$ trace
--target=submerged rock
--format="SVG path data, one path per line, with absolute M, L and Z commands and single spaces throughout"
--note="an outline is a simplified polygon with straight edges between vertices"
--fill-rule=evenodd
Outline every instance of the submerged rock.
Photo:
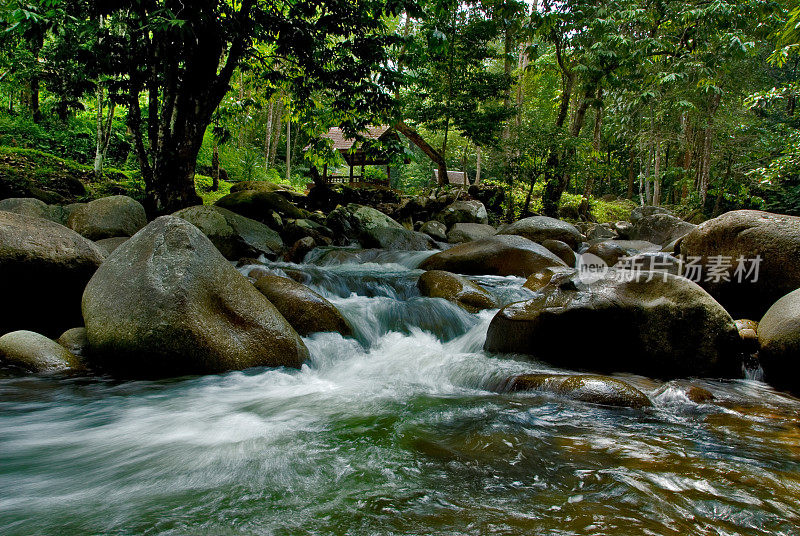
M 8 333 L 0 337 L 0 362 L 33 373 L 57 373 L 83 369 L 83 365 L 78 357 L 59 344 L 43 335 L 34 332 L 21 330 Z
M 137 201 L 121 194 L 94 200 L 75 208 L 68 217 L 68 226 L 83 236 L 92 240 L 133 235 L 147 224 L 147 218 L 144 207 Z
M 655 277 L 645 272 L 631 274 L 630 280 L 604 279 L 583 288 L 564 285 L 548 285 L 534 299 L 509 305 L 499 311 L 491 322 L 484 348 L 491 352 L 529 354 L 560 367 L 607 372 L 631 372 L 653 377 L 670 378 L 692 376 L 738 376 L 741 370 L 739 337 L 733 319 L 711 296 L 689 280 L 669 274 L 659 274 Z M 614 337 L 615 344 L 595 342 L 608 340 L 611 333 Z
M 681 253 L 687 260 L 695 256 L 703 268 L 700 284 L 736 317 L 759 318 L 779 299 L 800 286 L 800 217 L 781 215 L 752 210 L 740 210 L 727 213 L 703 223 L 680 242 Z M 746 271 L 753 267 L 752 260 L 759 256 L 757 281 L 754 274 L 741 273 L 742 277 L 736 275 L 740 257 L 745 260 L 744 267 Z M 707 277 L 712 266 L 717 266 L 722 277 Z
M 533 216 L 516 221 L 499 229 L 498 234 L 505 235 L 518 235 L 538 243 L 548 239 L 555 240 L 559 240 L 568 244 L 571 248 L 575 248 L 582 238 L 581 234 L 576 227 L 564 221 L 544 216 Z
M 800 288 L 779 299 L 767 312 L 758 324 L 757 329 L 758 341 L 760 345 L 759 357 L 766 381 L 777 387 L 789 389 L 795 392 L 800 392 Z
M 480 275 L 491 275 L 528 277 L 549 267 L 566 266 L 562 260 L 541 245 L 519 236 L 502 235 L 487 238 L 458 245 L 429 257 L 419 265 L 422 270 L 442 270 L 461 274 Z
M 431 270 L 422 274 L 418 280 L 417 285 L 422 295 L 427 297 L 442 298 L 452 302 L 472 313 L 485 309 L 498 308 L 498 303 L 490 293 L 475 283 L 463 277 L 449 272 L 437 270 Z
M 650 399 L 644 393 L 621 380 L 612 377 L 592 375 L 525 374 L 511 378 L 508 382 L 508 391 L 524 391 L 535 390 L 555 393 L 578 401 L 610 406 L 637 408 L 652 407 Z
M 174 216 L 184 219 L 199 228 L 211 241 L 224 256 L 230 260 L 237 260 L 242 257 L 264 255 L 270 258 L 275 258 L 277 252 L 283 248 L 283 242 L 279 234 L 261 222 L 242 216 L 231 211 L 217 206 L 194 206 L 174 212 Z
M 287 278 L 274 275 L 265 275 L 258 278 L 254 287 L 265 296 L 280 312 L 298 333 L 303 336 L 316 332 L 337 332 L 345 336 L 352 336 L 352 329 L 336 307 L 326 299 L 311 289 L 302 284 Z
M 115 251 L 92 277 L 83 296 L 83 311 L 91 356 L 98 364 L 116 374 L 134 377 L 162 377 L 223 372 L 257 366 L 280 366 L 299 367 L 308 356 L 308 351 L 300 337 L 273 305 L 221 255 L 208 238 L 185 220 L 172 216 L 158 218 Z
M 43 219 L 0 211 L 0 293 L 4 300 L 5 311 L 0 317 L 0 334 L 19 329 L 30 329 L 54 337 L 69 327 L 81 324 L 80 305 L 81 296 L 87 283 L 104 259 L 104 254 L 94 243 L 62 225 Z

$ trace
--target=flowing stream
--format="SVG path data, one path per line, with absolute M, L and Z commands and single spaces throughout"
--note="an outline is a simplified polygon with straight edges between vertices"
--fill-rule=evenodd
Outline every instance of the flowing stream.
M 472 315 L 444 300 L 420 297 L 415 284 L 420 271 L 414 268 L 428 254 L 331 249 L 311 251 L 305 264 L 267 263 L 272 272 L 297 276 L 334 303 L 355 327 L 355 339 L 320 333 L 305 339 L 312 357 L 301 370 L 261 369 L 156 382 L 123 382 L 92 378 L 21 377 L 0 371 L 0 535 L 70 535 L 103 534 L 215 535 L 394 534 L 443 535 L 541 534 L 678 535 L 800 534 L 800 402 L 755 381 L 678 381 L 667 384 L 636 376 L 621 377 L 649 394 L 656 406 L 646 410 L 611 408 L 574 401 L 548 393 L 496 393 L 491 388 L 515 373 L 558 370 L 529 360 L 487 355 L 481 350 L 494 310 Z M 529 296 L 519 278 L 479 277 L 478 281 L 506 303 Z M 714 392 L 715 403 L 695 404 L 685 396 L 690 383 Z M 574 340 L 563 341 L 564 351 L 591 352 L 596 341 L 582 340 L 577 325 Z

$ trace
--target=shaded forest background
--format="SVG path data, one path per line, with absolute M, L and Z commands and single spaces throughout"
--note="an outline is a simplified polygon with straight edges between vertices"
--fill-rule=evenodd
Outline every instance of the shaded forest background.
M 465 170 L 472 181 L 501 185 L 507 191 L 505 213 L 509 220 L 535 211 L 555 216 L 564 205 L 580 207 L 582 198 L 601 211 L 603 201 L 628 200 L 636 204 L 670 205 L 702 219 L 735 208 L 757 208 L 800 215 L 800 123 L 796 116 L 799 12 L 795 2 L 702 0 L 588 2 L 539 0 L 534 2 L 429 0 L 417 2 L 196 2 L 189 8 L 172 1 L 145 1 L 100 7 L 85 1 L 4 2 L 0 54 L 0 167 L 8 177 L 32 161 L 39 167 L 29 173 L 47 173 L 50 155 L 91 167 L 100 192 L 109 181 L 149 201 L 156 212 L 196 203 L 195 188 L 206 203 L 226 193 L 235 180 L 270 180 L 304 188 L 312 181 L 314 165 L 345 166 L 318 136 L 334 125 L 354 134 L 366 124 L 410 124 L 443 158 L 449 170 Z M 433 161 L 405 139 L 401 147 L 384 147 L 396 156 L 391 186 L 412 194 L 433 186 Z M 367 168 L 378 178 L 386 170 Z

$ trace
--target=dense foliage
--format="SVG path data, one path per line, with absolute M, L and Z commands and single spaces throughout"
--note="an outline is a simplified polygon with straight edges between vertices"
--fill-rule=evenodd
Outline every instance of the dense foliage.
M 220 171 L 231 180 L 287 180 L 301 187 L 315 179 L 314 168 L 326 163 L 334 169 L 344 163 L 318 137 L 331 126 L 341 125 L 353 136 L 366 124 L 404 124 L 428 142 L 430 152 L 408 143 L 396 161 L 412 160 L 392 171 L 394 187 L 414 191 L 430 186 L 438 155 L 449 169 L 466 171 L 474 181 L 492 181 L 510 188 L 508 218 L 539 210 L 554 216 L 566 200 L 612 196 L 653 204 L 668 204 L 709 216 L 734 207 L 761 208 L 800 214 L 800 131 L 796 114 L 800 8 L 794 3 L 765 0 L 611 1 L 422 0 L 418 2 L 321 0 L 315 1 L 206 1 L 189 4 L 167 0 L 141 0 L 124 4 L 61 0 L 3 1 L 0 64 L 0 144 L 38 149 L 94 166 L 98 173 L 108 164 L 142 180 L 155 210 L 169 210 L 196 201 L 194 173 L 211 176 L 216 189 Z

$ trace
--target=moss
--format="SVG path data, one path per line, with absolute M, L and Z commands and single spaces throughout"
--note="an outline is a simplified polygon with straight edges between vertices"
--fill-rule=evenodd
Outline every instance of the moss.
M 212 205 L 219 199 L 229 194 L 232 184 L 231 182 L 220 180 L 218 184 L 218 191 L 212 191 L 213 180 L 210 176 L 199 175 L 195 175 L 195 185 L 197 193 L 202 199 L 204 205 Z

